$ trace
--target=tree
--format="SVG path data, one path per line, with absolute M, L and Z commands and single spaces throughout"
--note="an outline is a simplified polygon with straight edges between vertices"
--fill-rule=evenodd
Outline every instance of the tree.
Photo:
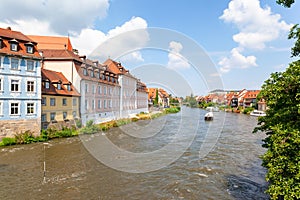
M 285 6 L 283 7 L 287 7 L 290 8 L 291 6 L 295 1 L 293 0 L 277 0 L 276 2 L 279 4 Z
M 285 199 L 300 199 L 300 61 L 297 61 L 290 64 L 290 65 L 285 72 L 280 72 L 272 73 L 269 79 L 263 84 L 262 89 L 258 97 L 259 99 L 264 98 L 266 101 L 269 109 L 266 112 L 267 115 L 258 119 L 258 123 L 260 126 L 255 128 L 254 132 L 260 130 L 266 132 L 267 136 L 263 141 L 264 141 L 263 147 L 267 147 L 267 151 L 262 158 L 264 168 L 265 166 L 268 170 L 266 177 L 270 184 L 267 191 L 270 195 L 272 199 L 284 198 Z
M 158 105 L 158 89 L 156 89 L 156 94 L 154 102 L 154 105 Z

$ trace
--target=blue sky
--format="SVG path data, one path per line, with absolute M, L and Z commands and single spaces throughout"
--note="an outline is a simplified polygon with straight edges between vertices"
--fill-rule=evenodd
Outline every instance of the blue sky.
M 0 14 L 0 27 L 11 27 L 26 34 L 45 35 L 55 35 L 70 36 L 73 46 L 79 50 L 80 54 L 89 55 L 105 41 L 112 40 L 120 34 L 125 37 L 117 42 L 110 43 L 109 49 L 98 48 L 97 53 L 117 59 L 135 75 L 150 86 L 161 86 L 171 91 L 177 96 L 185 96 L 191 93 L 203 95 L 216 87 L 222 87 L 226 89 L 259 89 L 263 82 L 272 72 L 284 70 L 291 61 L 290 50 L 294 42 L 287 40 L 288 31 L 291 25 L 299 22 L 299 15 L 300 5 L 298 1 L 289 9 L 276 4 L 276 0 L 231 0 L 215 1 L 193 0 L 186 1 L 180 0 L 154 0 L 150 1 L 144 0 L 64 0 L 60 1 L 54 0 L 45 0 L 41 1 L 27 0 L 22 1 L 12 0 L 1 3 Z M 192 43 L 196 44 L 206 53 L 213 64 L 213 66 L 204 62 L 191 62 L 189 55 L 193 53 Z M 113 53 L 116 49 L 121 50 L 130 49 L 134 43 L 138 43 L 140 48 L 115 58 Z M 157 29 L 168 30 L 173 36 L 159 38 L 159 33 L 151 33 L 147 29 L 153 27 Z M 138 29 L 145 29 L 145 33 L 135 35 L 123 34 Z M 214 68 L 210 74 L 201 68 Z M 208 82 L 216 82 L 221 80 L 222 85 L 213 85 Z M 161 76 L 153 77 L 161 72 L 157 67 L 162 68 L 161 73 L 166 72 Z M 148 48 L 150 44 L 157 44 L 155 48 Z M 171 81 L 160 81 L 163 77 Z M 150 71 L 155 69 L 159 70 L 154 73 Z M 195 71 L 200 68 L 200 74 Z M 185 84 L 189 86 L 180 89 Z M 169 74 L 178 74 L 173 77 Z M 111 51 L 111 55 L 106 54 Z

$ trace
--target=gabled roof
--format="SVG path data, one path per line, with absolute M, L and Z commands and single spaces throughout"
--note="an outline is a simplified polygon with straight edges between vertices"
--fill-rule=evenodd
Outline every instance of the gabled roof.
M 256 99 L 257 95 L 259 94 L 260 90 L 250 90 L 249 92 L 248 90 L 244 97 L 246 99 L 250 99 L 248 98 L 252 99 Z
M 14 31 L 9 27 L 5 29 L 1 28 L 0 29 L 0 37 L 5 38 L 20 40 L 24 42 L 31 42 L 36 44 L 37 43 L 33 40 L 29 38 L 29 37 L 18 31 Z
M 42 54 L 45 60 L 77 60 L 79 62 L 83 62 L 80 56 L 76 54 L 72 51 L 65 49 L 44 49 L 43 51 L 42 49 Z
M 25 57 L 33 58 L 37 59 L 41 59 L 41 57 L 37 49 L 37 43 L 32 40 L 22 33 L 17 31 L 14 31 L 9 28 L 6 29 L 0 28 L 0 34 L 1 42 L 2 44 L 0 48 L 0 52 L 1 54 L 18 56 Z M 11 43 L 16 43 L 18 47 L 17 46 L 17 51 L 12 51 L 10 47 Z M 26 45 L 27 46 L 30 45 L 33 47 L 33 53 L 28 53 L 26 49 Z
M 69 37 L 50 36 L 43 36 L 33 35 L 29 35 L 27 36 L 38 43 L 38 49 L 42 50 L 43 49 L 59 49 L 63 50 L 66 49 L 70 51 L 74 50 L 73 49 L 71 42 L 69 38 Z
M 60 72 L 58 72 L 50 70 L 42 69 L 41 71 L 42 77 L 42 81 L 48 80 L 49 82 L 50 80 L 50 85 L 49 89 L 47 89 L 44 87 L 42 87 L 42 94 L 53 95 L 73 96 L 81 96 L 73 86 L 69 80 L 67 80 L 65 76 Z M 61 88 L 59 91 L 53 84 L 56 83 L 61 83 Z M 66 86 L 63 84 L 70 84 L 71 90 L 72 91 L 68 91 Z
M 124 66 L 121 66 L 123 65 L 119 62 L 114 61 L 111 59 L 107 59 L 103 64 L 107 66 L 108 70 L 116 74 L 126 74 L 130 75 L 128 70 L 126 70 Z

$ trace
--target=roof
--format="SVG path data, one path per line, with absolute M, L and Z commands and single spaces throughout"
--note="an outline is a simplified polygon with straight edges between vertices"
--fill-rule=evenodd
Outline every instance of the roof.
M 69 38 L 69 37 L 50 36 L 43 36 L 33 35 L 29 35 L 27 36 L 38 43 L 38 49 L 59 49 L 63 50 L 66 49 L 70 51 L 74 50 L 73 49 L 71 42 Z
M 40 59 L 41 57 L 38 51 L 36 42 L 35 42 L 22 33 L 17 31 L 14 31 L 9 28 L 6 29 L 0 28 L 0 36 L 2 43 L 1 47 L 0 48 L 0 53 L 2 54 L 18 56 L 34 58 L 38 58 Z M 10 46 L 12 41 L 18 44 L 17 51 L 12 51 Z M 25 50 L 27 45 L 32 45 L 33 47 L 33 53 L 29 53 Z
M 257 96 L 260 92 L 260 90 L 250 90 L 249 92 L 248 90 L 244 97 L 246 99 L 250 98 L 251 99 L 256 99 Z
M 42 69 L 41 72 L 43 81 L 48 80 L 50 81 L 50 85 L 49 89 L 47 89 L 44 87 L 42 87 L 42 94 L 53 95 L 73 96 L 81 96 L 73 86 L 69 80 L 67 80 L 65 76 L 60 72 L 58 72 L 50 70 Z M 56 83 L 61 83 L 61 88 L 59 91 L 53 84 Z M 64 84 L 70 84 L 71 88 L 71 89 L 69 92 Z
M 108 59 L 102 64 L 106 65 L 108 70 L 116 74 L 127 74 L 131 76 L 132 76 L 129 72 L 129 70 L 126 70 L 124 66 L 121 66 L 123 65 L 119 62 L 117 62 L 111 59 Z
M 9 27 L 5 29 L 4 28 L 0 28 L 0 37 L 5 38 L 20 40 L 24 42 L 29 42 L 36 43 L 35 41 L 29 38 L 29 37 L 18 31 L 14 31 Z
M 83 62 L 80 56 L 76 54 L 72 51 L 65 49 L 45 49 L 41 51 L 45 60 L 76 60 L 80 62 Z

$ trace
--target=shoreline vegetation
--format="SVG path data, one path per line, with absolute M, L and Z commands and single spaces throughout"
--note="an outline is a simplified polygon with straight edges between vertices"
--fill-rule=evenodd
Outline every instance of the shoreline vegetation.
M 143 113 L 143 112 L 129 118 L 126 118 L 105 122 L 98 124 L 94 124 L 93 119 L 87 122 L 86 126 L 77 128 L 74 126 L 70 128 L 64 127 L 60 130 L 50 129 L 42 130 L 39 136 L 35 136 L 30 130 L 24 132 L 18 133 L 13 137 L 4 137 L 0 143 L 0 147 L 7 146 L 23 144 L 27 144 L 41 142 L 46 142 L 52 139 L 59 138 L 65 138 L 78 136 L 81 134 L 94 134 L 103 131 L 107 131 L 113 127 L 117 127 L 141 120 L 149 120 L 157 118 L 163 116 L 167 114 L 178 113 L 182 107 L 177 106 L 175 107 L 165 108 L 161 111 L 156 111 L 148 113 Z

